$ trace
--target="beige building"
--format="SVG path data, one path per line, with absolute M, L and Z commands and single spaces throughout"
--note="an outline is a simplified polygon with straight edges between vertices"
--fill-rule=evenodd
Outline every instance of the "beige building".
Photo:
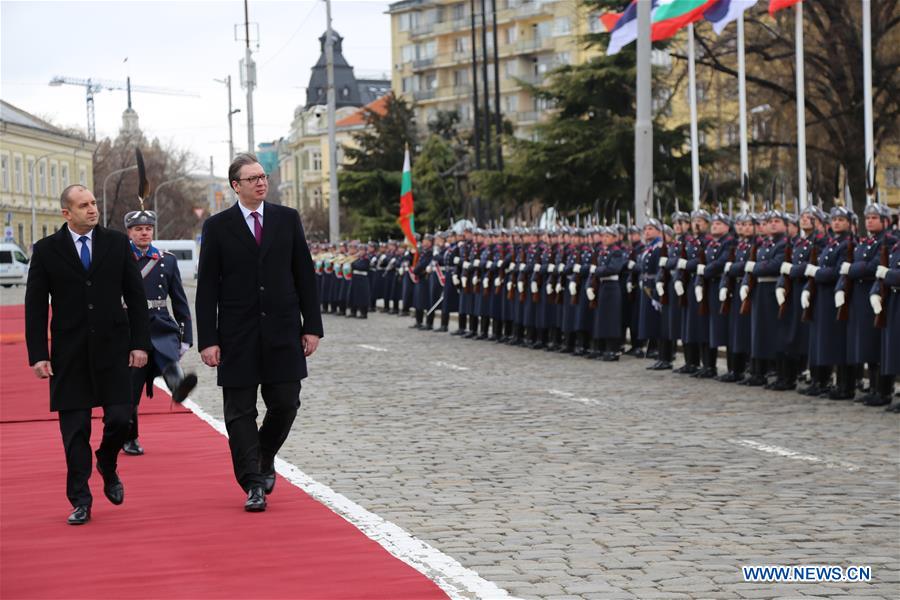
M 0 215 L 3 219 L 4 237 L 10 237 L 24 249 L 29 250 L 34 241 L 54 232 L 62 222 L 59 201 L 60 191 L 70 184 L 78 183 L 93 189 L 93 154 L 96 144 L 65 132 L 33 115 L 4 101 L 0 101 Z M 32 225 L 32 209 L 35 213 Z
M 403 0 L 390 5 L 392 36 L 392 87 L 397 94 L 415 102 L 418 123 L 422 128 L 440 111 L 456 111 L 464 128 L 472 127 L 474 112 L 472 54 L 471 2 L 456 0 Z M 522 86 L 522 82 L 541 85 L 549 72 L 560 65 L 581 63 L 597 53 L 578 43 L 579 36 L 600 29 L 599 19 L 575 0 L 495 0 L 497 11 L 497 44 L 500 85 L 500 110 L 504 118 L 512 122 L 517 137 L 530 137 L 533 126 L 542 119 L 548 106 Z M 478 113 L 483 120 L 484 90 L 481 64 L 482 34 L 480 1 L 475 3 L 476 17 L 476 46 L 478 54 Z M 487 22 L 488 74 L 491 110 L 495 112 L 494 97 L 493 33 L 491 1 L 487 0 Z

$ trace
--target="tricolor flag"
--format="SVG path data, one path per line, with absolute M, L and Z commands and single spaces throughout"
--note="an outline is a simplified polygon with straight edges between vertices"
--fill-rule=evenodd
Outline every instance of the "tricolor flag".
M 623 13 L 613 13 L 605 13 L 599 16 L 598 18 L 602 27 L 602 32 L 612 32 L 621 17 L 622 17 Z
M 401 192 L 399 217 L 397 221 L 414 255 L 414 261 L 416 260 L 418 251 L 415 237 L 414 214 L 414 204 L 413 195 L 411 187 L 411 177 L 410 158 L 408 145 L 405 150 L 404 161 L 401 184 Z
M 773 17 L 775 12 L 787 8 L 803 0 L 770 0 L 769 5 L 769 14 Z
M 714 31 L 717 35 L 721 35 L 727 25 L 737 20 L 741 14 L 754 6 L 758 0 L 718 0 L 704 12 L 705 19 L 711 23 Z
M 652 0 L 651 11 L 651 40 L 656 41 L 668 39 L 684 27 L 702 18 L 705 11 L 719 0 Z M 613 28 L 607 50 L 607 55 L 613 55 L 617 53 L 624 47 L 637 39 L 637 0 L 632 0 Z

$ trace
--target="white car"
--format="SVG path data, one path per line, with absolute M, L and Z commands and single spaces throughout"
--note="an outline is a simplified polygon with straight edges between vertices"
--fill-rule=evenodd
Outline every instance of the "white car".
M 199 254 L 198 248 L 196 242 L 192 240 L 153 240 L 152 245 L 162 251 L 166 251 L 171 253 L 177 258 L 177 264 L 182 280 L 189 280 L 196 279 Z
M 10 288 L 14 285 L 25 285 L 27 281 L 27 277 L 29 265 L 29 259 L 23 250 L 17 244 L 10 242 L 2 242 L 0 245 L 0 283 L 4 287 Z

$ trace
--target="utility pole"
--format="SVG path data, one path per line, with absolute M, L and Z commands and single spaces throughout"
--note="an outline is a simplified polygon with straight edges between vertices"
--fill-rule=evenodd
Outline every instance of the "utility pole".
M 336 120 L 336 104 L 334 82 L 334 60 L 333 35 L 331 17 L 331 0 L 325 0 L 327 25 L 325 49 L 326 53 L 327 95 L 327 122 L 329 149 L 329 239 L 332 244 L 338 243 L 340 238 L 339 219 L 339 203 L 337 177 Z
M 246 103 L 247 115 L 248 153 L 255 153 L 254 129 L 253 108 L 253 90 L 256 85 L 256 67 L 252 57 L 250 46 L 248 7 L 248 0 L 244 0 L 245 18 L 244 24 L 245 34 L 245 57 L 241 62 L 240 66 L 242 79 L 242 87 L 245 87 L 247 91 L 247 98 Z
M 491 0 L 492 14 L 492 22 L 494 79 L 495 115 L 496 142 L 497 146 L 496 150 L 497 154 L 496 158 L 498 170 L 503 171 L 502 142 L 502 118 L 500 106 L 499 60 L 498 55 L 497 22 L 497 17 L 496 0 Z
M 238 109 L 233 109 L 232 106 L 231 81 L 231 76 L 229 75 L 224 79 L 214 79 L 214 81 L 225 84 L 227 88 L 228 108 L 229 147 L 229 161 L 234 158 L 233 129 L 233 115 L 241 111 Z
M 481 0 L 482 52 L 482 74 L 485 93 L 484 94 L 484 108 L 485 146 L 486 167 L 489 171 L 492 167 L 492 163 L 490 145 L 491 132 L 490 117 L 490 91 L 488 77 L 488 61 L 487 36 L 486 11 L 486 5 L 485 0 Z
M 476 169 L 481 170 L 480 134 L 479 125 L 478 86 L 478 80 L 476 38 L 475 0 L 470 0 L 471 31 L 472 75 L 473 99 L 473 116 Z
M 635 133 L 635 221 L 641 227 L 646 223 L 648 214 L 652 214 L 653 200 L 652 196 L 653 176 L 653 137 L 651 117 L 651 2 L 637 2 L 638 33 L 637 38 L 637 99 Z

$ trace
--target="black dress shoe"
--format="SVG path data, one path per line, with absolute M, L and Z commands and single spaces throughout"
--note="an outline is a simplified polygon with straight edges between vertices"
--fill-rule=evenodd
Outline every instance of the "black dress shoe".
M 654 370 L 658 371 L 665 370 L 672 370 L 672 363 L 665 361 L 659 361 L 647 369 L 650 370 Z
M 681 374 L 691 375 L 698 372 L 699 368 L 696 365 L 686 364 L 673 372 Z
M 718 372 L 716 368 L 707 367 L 693 376 L 699 379 L 712 379 L 716 377 Z
M 121 505 L 124 500 L 124 487 L 116 472 L 109 473 L 105 473 L 98 462 L 97 469 L 102 477 L 104 483 L 103 488 L 104 494 L 109 501 L 115 505 Z
M 173 401 L 179 404 L 183 402 L 198 383 L 198 379 L 195 373 L 187 373 L 172 394 Z
M 839 400 L 844 401 L 849 400 L 853 400 L 855 396 L 855 391 L 847 391 L 835 389 L 828 393 L 827 397 L 832 400 Z
M 138 456 L 144 454 L 144 450 L 141 446 L 136 439 L 134 440 L 129 440 L 123 444 L 123 452 L 129 455 Z
M 461 329 L 458 329 L 450 333 L 450 335 L 457 336 L 459 336 L 464 335 L 465 331 Z
M 641 348 L 632 348 L 628 353 L 629 355 L 634 357 L 637 358 L 644 358 L 646 355 L 643 349 Z
M 432 331 L 444 333 L 448 332 L 448 328 L 443 326 L 436 329 L 435 329 Z
M 264 487 L 266 495 L 270 495 L 273 491 L 276 481 L 276 472 L 274 466 L 274 460 L 270 461 L 260 460 L 260 471 L 264 478 Z
M 619 361 L 619 355 L 614 352 L 604 352 L 600 359 L 605 362 L 612 362 Z
M 647 351 L 645 355 L 645 358 L 652 359 L 658 359 L 659 357 L 659 352 L 655 350 L 651 350 L 653 351 Z
M 891 403 L 885 410 L 886 412 L 899 413 L 900 413 L 900 402 L 892 401 L 892 405 Z
M 738 376 L 733 372 L 729 371 L 721 375 L 714 377 L 715 380 L 719 382 L 732 383 L 738 380 Z
M 888 406 L 891 402 L 891 396 L 876 396 L 872 399 L 864 401 L 865 406 L 875 407 Z
M 265 511 L 267 506 L 264 489 L 261 487 L 254 487 L 249 490 L 247 500 L 244 506 L 246 512 L 261 512 Z
M 774 391 L 787 391 L 796 389 L 796 382 L 782 381 L 776 381 L 774 385 L 770 388 Z
M 802 389 L 798 390 L 798 393 L 802 394 L 802 395 L 814 397 L 819 395 L 823 389 L 819 385 L 815 384 L 812 384 Z
M 91 510 L 90 506 L 83 506 L 75 506 L 74 509 L 67 519 L 67 523 L 70 525 L 82 525 L 88 522 L 91 516 Z

